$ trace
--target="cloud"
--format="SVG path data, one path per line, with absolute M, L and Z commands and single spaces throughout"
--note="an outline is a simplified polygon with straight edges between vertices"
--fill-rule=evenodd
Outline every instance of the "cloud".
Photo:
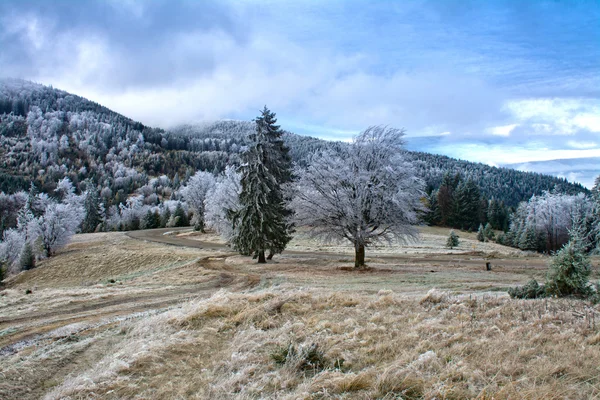
M 596 154 L 600 129 L 600 94 L 597 71 L 600 66 L 600 29 L 596 23 L 600 7 L 562 4 L 475 2 L 464 4 L 425 1 L 396 3 L 338 1 L 281 3 L 209 1 L 124 1 L 48 2 L 44 0 L 0 1 L 0 75 L 21 77 L 52 85 L 89 98 L 144 123 L 165 127 L 182 123 L 223 118 L 252 119 L 265 104 L 276 112 L 284 128 L 329 139 L 346 140 L 371 124 L 385 124 L 407 128 L 409 145 L 416 149 L 495 164 Z
M 493 135 L 498 136 L 509 137 L 511 133 L 518 125 L 516 124 L 512 124 L 508 125 L 500 126 L 489 128 L 486 130 Z

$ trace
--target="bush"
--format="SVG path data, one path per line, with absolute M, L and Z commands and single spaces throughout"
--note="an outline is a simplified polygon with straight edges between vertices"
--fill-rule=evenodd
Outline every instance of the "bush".
M 446 247 L 452 249 L 453 247 L 457 247 L 459 244 L 459 236 L 453 231 L 455 230 L 451 230 L 448 238 L 446 243 Z
M 592 294 L 592 290 L 588 278 L 591 271 L 591 264 L 578 237 L 573 237 L 552 259 L 547 278 L 546 289 L 548 294 L 560 297 L 573 295 L 576 296 L 585 297 Z
M 316 343 L 303 347 L 298 347 L 290 343 L 289 345 L 276 348 L 271 354 L 271 358 L 279 365 L 289 365 L 301 372 L 312 372 L 317 373 L 329 367 L 341 369 L 345 360 L 337 359 L 332 361 L 328 359 Z
M 581 236 L 578 231 L 571 231 L 571 240 L 558 252 L 552 258 L 545 285 L 540 285 L 534 280 L 529 281 L 525 286 L 511 288 L 507 291 L 511 297 L 516 298 L 529 299 L 547 296 L 554 296 L 558 297 L 575 296 L 588 298 L 592 301 L 600 300 L 597 288 L 594 291 L 594 286 L 590 284 L 588 278 L 591 271 L 591 264 L 585 250 Z
M 519 286 L 512 288 L 508 288 L 508 293 L 512 298 L 527 299 L 532 299 L 546 297 L 546 290 L 544 285 L 539 285 L 535 279 L 531 279 L 527 284 L 523 286 Z

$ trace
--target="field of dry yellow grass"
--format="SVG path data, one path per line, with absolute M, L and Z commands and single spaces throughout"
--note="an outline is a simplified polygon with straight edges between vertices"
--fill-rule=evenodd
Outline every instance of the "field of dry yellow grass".
M 55 257 L 40 263 L 38 268 L 8 279 L 0 294 L 0 398 L 5 399 L 122 399 L 271 399 L 466 399 L 591 399 L 600 397 L 600 306 L 573 299 L 515 300 L 506 296 L 506 287 L 526 283 L 531 277 L 544 280 L 547 258 L 488 243 L 481 244 L 467 234 L 460 234 L 464 242 L 452 252 L 443 247 L 448 230 L 424 228 L 421 242 L 405 246 L 382 247 L 367 253 L 368 271 L 352 271 L 352 256 L 343 243 L 323 246 L 306 238 L 297 238 L 289 251 L 265 266 L 231 252 L 215 236 L 157 230 L 130 237 L 124 233 L 78 235 L 71 245 Z M 598 259 L 594 259 L 593 279 L 598 279 Z M 492 263 L 492 271 L 485 271 L 485 262 Z

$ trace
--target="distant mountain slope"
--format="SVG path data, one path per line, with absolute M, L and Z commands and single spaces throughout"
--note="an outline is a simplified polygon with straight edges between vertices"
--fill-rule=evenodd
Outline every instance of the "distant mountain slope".
M 80 190 L 83 182 L 89 181 L 107 190 L 114 203 L 123 202 L 129 194 L 147 183 L 150 177 L 166 175 L 177 182 L 184 180 L 196 170 L 221 171 L 226 165 L 239 163 L 239 154 L 248 143 L 247 135 L 255 129 L 251 121 L 231 121 L 225 120 L 196 125 L 183 125 L 167 131 L 146 126 L 87 99 L 53 88 L 21 80 L 0 80 L 0 191 L 11 192 L 27 188 L 32 180 L 42 190 L 50 193 L 58 179 L 68 176 Z M 580 185 L 570 183 L 564 179 L 536 173 L 525 173 L 506 168 L 497 168 L 422 152 L 407 152 L 408 157 L 415 161 L 420 174 L 431 188 L 438 187 L 444 173 L 458 173 L 477 182 L 485 195 L 513 205 L 545 190 L 555 189 L 570 193 L 588 191 Z M 340 142 L 332 142 L 286 132 L 285 138 L 295 162 L 302 164 L 316 151 L 337 149 L 347 144 Z
M 566 159 L 561 159 L 542 161 L 538 161 L 522 163 L 508 164 L 504 167 L 516 169 L 522 171 L 528 171 L 535 172 L 557 176 L 562 176 L 572 181 L 581 183 L 587 187 L 592 187 L 596 177 L 600 175 L 600 157 L 587 157 L 589 158 Z

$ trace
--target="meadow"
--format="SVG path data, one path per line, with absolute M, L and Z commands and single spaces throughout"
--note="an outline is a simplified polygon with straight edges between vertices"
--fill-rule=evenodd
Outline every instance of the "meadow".
M 10 399 L 112 398 L 287 399 L 432 399 L 595 398 L 600 396 L 600 306 L 573 299 L 513 300 L 505 293 L 508 287 L 525 283 L 532 278 L 544 281 L 548 258 L 477 240 L 473 234 L 461 233 L 461 245 L 452 251 L 444 247 L 448 229 L 422 228 L 420 241 L 407 245 L 394 244 L 367 250 L 367 270 L 353 270 L 352 249 L 342 243 L 322 244 L 299 235 L 284 253 L 265 265 L 232 252 L 215 235 L 163 230 L 147 231 L 130 236 L 126 232 L 77 235 L 68 247 L 36 268 L 6 280 L 0 295 L 0 397 Z M 598 279 L 598 259 L 594 259 L 593 281 Z

